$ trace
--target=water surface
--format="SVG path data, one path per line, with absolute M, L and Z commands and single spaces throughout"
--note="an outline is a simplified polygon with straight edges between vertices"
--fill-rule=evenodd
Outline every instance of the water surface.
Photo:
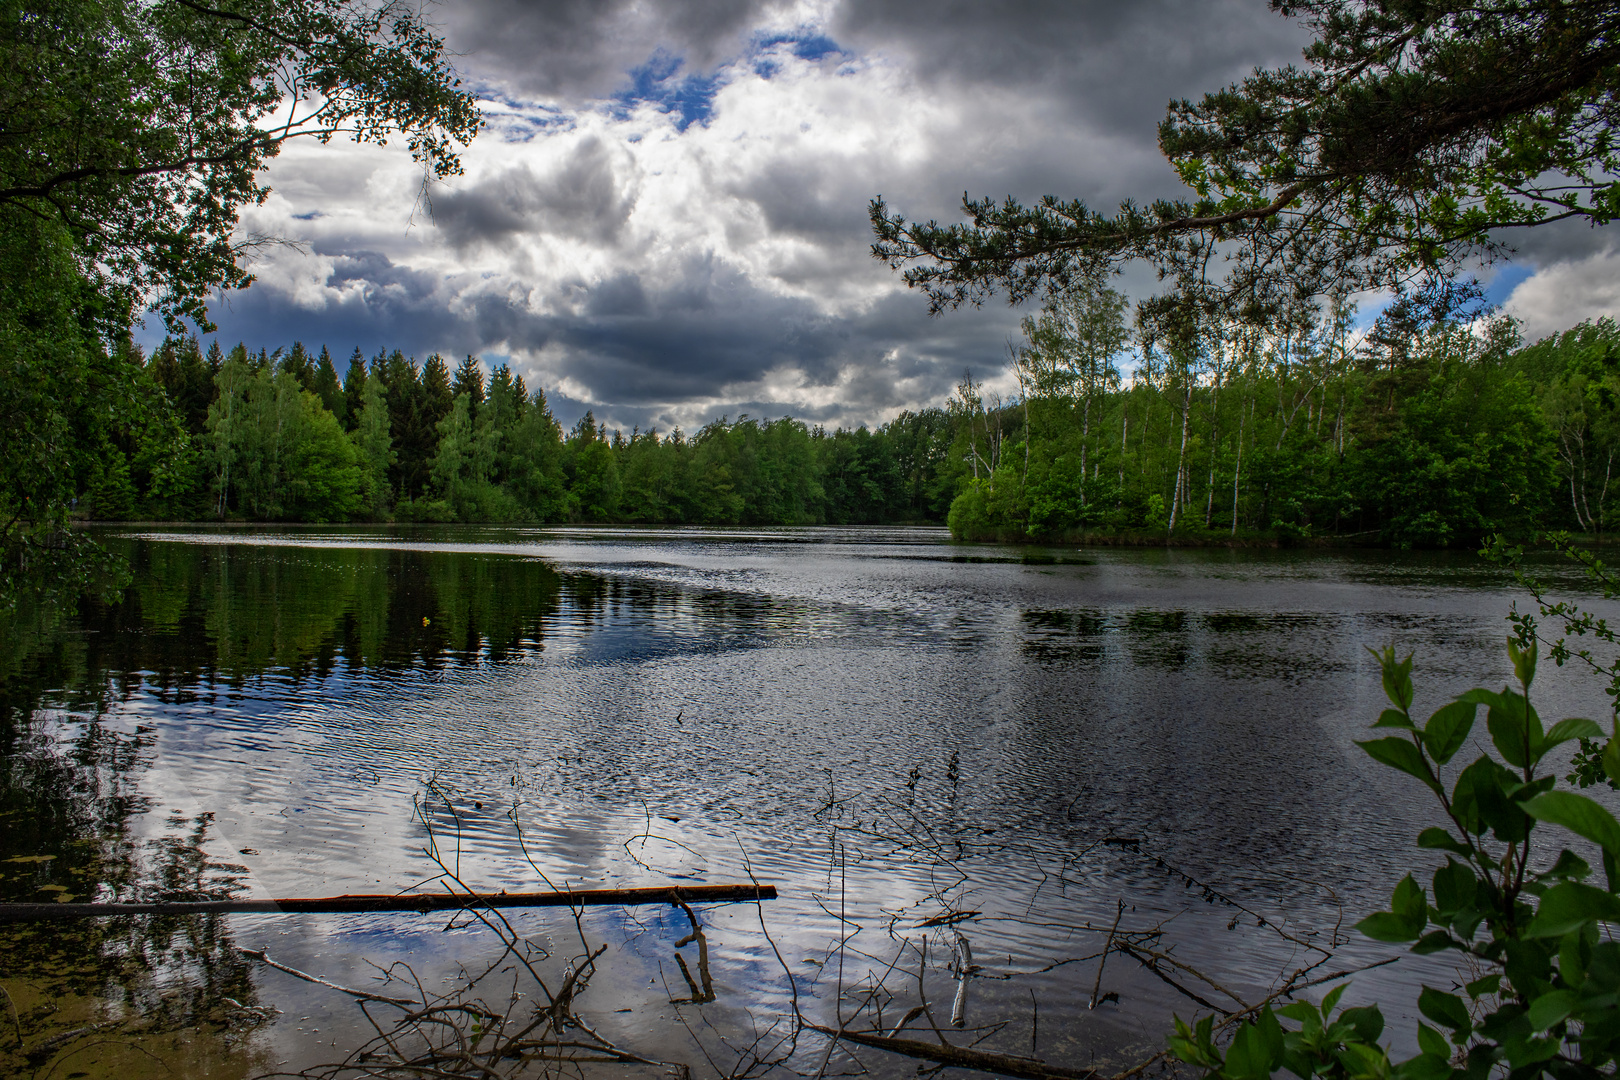
M 880 979 L 889 1025 L 916 995 L 917 948 L 928 941 L 923 990 L 948 1014 L 954 952 L 966 938 L 977 966 L 966 1019 L 994 1048 L 1074 1063 L 1124 1061 L 1201 1006 L 1126 957 L 1111 955 L 1099 984 L 1119 997 L 1087 1010 L 1108 928 L 1164 930 L 1159 946 L 1245 998 L 1332 948 L 1336 970 L 1392 955 L 1346 930 L 1416 863 L 1410 840 L 1433 816 L 1413 784 L 1367 760 L 1353 744 L 1384 704 L 1368 645 L 1416 653 L 1420 711 L 1469 686 L 1507 681 L 1504 615 L 1517 596 L 1505 574 L 1469 556 L 1347 552 L 1019 549 L 953 544 L 938 530 L 326 529 L 131 531 L 111 535 L 135 569 L 124 599 L 13 626 L 4 668 L 6 800 L 0 893 L 7 900 L 219 893 L 270 897 L 406 890 L 440 873 L 426 848 L 481 891 L 759 880 L 777 885 L 781 899 L 708 912 L 713 1001 L 697 1001 L 686 919 L 678 910 L 591 911 L 581 929 L 611 949 L 579 1010 L 616 1038 L 706 1068 L 701 1051 L 800 1002 L 810 1017 L 833 1026 Z M 121 993 L 126 1011 L 176 1009 L 174 1029 L 225 1033 L 203 1073 L 301 1067 L 336 1056 L 359 1023 L 348 1000 L 247 963 L 226 946 L 241 943 L 351 986 L 397 958 L 444 979 L 490 946 L 481 928 L 416 916 L 231 916 L 159 978 L 172 928 L 81 929 L 53 942 L 9 931 L 4 976 L 21 995 Z M 1539 689 L 1543 716 L 1608 713 L 1598 686 L 1553 670 Z M 1406 960 L 1358 978 L 1349 998 L 1402 998 L 1437 969 Z M 578 931 L 567 916 L 533 911 L 512 923 L 566 961 Z M 216 1006 L 221 995 L 282 1010 L 274 1022 L 245 1026 Z M 1410 1042 L 1412 1021 L 1391 1011 L 1392 1037 Z M 951 928 L 919 922 L 974 911 Z M 825 1042 L 802 1041 L 813 1071 Z M 898 1067 L 864 1052 L 867 1068 Z

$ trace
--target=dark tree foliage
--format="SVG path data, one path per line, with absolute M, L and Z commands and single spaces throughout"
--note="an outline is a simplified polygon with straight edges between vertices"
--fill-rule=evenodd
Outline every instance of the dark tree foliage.
M 907 284 L 925 291 L 935 312 L 1004 290 L 1015 303 L 1073 275 L 1088 262 L 1145 259 L 1174 279 L 1204 278 L 1212 247 L 1229 260 L 1221 297 L 1235 313 L 1260 320 L 1313 295 L 1447 278 L 1468 259 L 1498 255 L 1512 230 L 1572 217 L 1601 225 L 1620 213 L 1616 150 L 1610 134 L 1620 101 L 1620 5 L 1611 0 L 1271 0 L 1284 17 L 1301 17 L 1314 36 L 1301 65 L 1261 71 L 1200 101 L 1173 101 L 1159 132 L 1160 146 L 1191 195 L 1142 205 L 1127 200 L 1113 215 L 1049 195 L 1034 205 L 964 197 L 965 224 L 911 223 L 877 199 L 871 204 L 875 256 L 904 271 Z
M 325 406 L 341 424 L 347 425 L 348 406 L 342 385 L 339 380 L 334 363 L 327 348 L 323 346 L 319 356 L 314 365 L 313 375 L 309 389 L 319 397 Z
M 367 377 L 366 363 L 359 347 L 351 354 L 342 384 L 344 411 L 342 416 L 346 428 L 351 431 L 356 428 L 364 400 Z
M 0 131 L 0 209 L 52 222 L 67 234 L 79 271 L 114 303 L 116 314 L 154 299 L 165 314 L 185 314 L 206 325 L 206 302 L 214 287 L 243 287 L 252 279 L 239 263 L 238 210 L 266 197 L 260 170 L 288 139 L 303 136 L 382 142 L 401 132 L 430 177 L 460 172 L 453 144 L 471 139 L 481 122 L 471 94 L 462 91 L 437 38 L 414 7 L 399 3 L 367 4 L 349 0 L 225 0 L 207 5 L 190 0 L 29 0 L 0 8 Z
M 193 356 L 169 356 L 158 372 L 146 372 L 121 343 L 143 308 L 154 307 L 177 333 L 185 317 L 208 329 L 206 302 L 214 289 L 242 287 L 252 280 L 240 261 L 244 249 L 269 239 L 237 236 L 239 210 L 265 198 L 262 168 L 287 139 L 302 136 L 381 142 L 401 132 L 430 180 L 458 171 L 454 145 L 471 138 L 481 123 L 472 96 L 460 89 L 441 45 L 412 6 L 344 0 L 218 0 L 26 0 L 0 5 L 0 345 L 0 419 L 9 443 L 0 460 L 0 603 L 11 604 L 22 588 L 89 580 L 105 563 L 63 526 L 76 501 L 123 511 L 135 458 L 152 463 L 147 482 L 153 492 L 191 483 L 172 474 L 196 463 L 186 432 L 196 432 L 201 390 Z M 181 404 L 180 421 L 172 423 L 165 401 Z
M 452 397 L 464 393 L 468 395 L 471 406 L 471 411 L 474 418 L 485 400 L 485 379 L 482 365 L 472 355 L 467 355 L 457 368 L 450 386 Z

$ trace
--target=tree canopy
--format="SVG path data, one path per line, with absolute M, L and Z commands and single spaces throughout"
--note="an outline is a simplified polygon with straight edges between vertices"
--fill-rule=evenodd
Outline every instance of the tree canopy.
M 479 130 L 480 114 L 443 56 L 443 46 L 412 5 L 344 0 L 158 0 L 13 0 L 0 9 L 0 212 L 54 221 L 70 236 L 80 268 L 101 287 L 132 303 L 152 302 L 167 315 L 186 315 L 207 325 L 206 301 L 214 287 L 240 287 L 252 280 L 239 260 L 244 248 L 265 238 L 237 236 L 238 211 L 268 195 L 260 171 L 288 139 L 305 135 L 326 141 L 336 136 L 381 143 L 400 132 L 429 177 L 460 172 L 454 142 L 466 142 Z
M 243 255 L 273 238 L 242 235 L 239 211 L 267 197 L 262 170 L 287 140 L 298 137 L 382 142 L 402 134 L 428 181 L 459 172 L 456 146 L 474 137 L 481 121 L 472 95 L 461 87 L 442 45 L 413 5 L 346 0 L 0 0 L 0 423 L 7 432 L 8 452 L 0 457 L 0 599 L 21 575 L 76 562 L 63 554 L 85 546 L 61 529 L 71 507 L 97 484 L 106 490 L 109 447 L 133 441 L 154 445 L 164 424 L 177 439 L 182 433 L 156 404 L 128 334 L 143 309 L 157 310 L 173 328 L 188 319 L 208 329 L 207 304 L 216 289 L 245 287 L 251 280 Z M 337 403 L 336 373 L 328 359 L 308 365 L 323 397 Z M 178 456 L 150 447 L 153 460 Z
M 878 197 L 870 204 L 875 256 L 904 271 L 907 284 L 925 291 L 935 312 L 1004 291 L 1016 303 L 1092 261 L 1148 260 L 1168 276 L 1204 278 L 1213 252 L 1225 260 L 1222 298 L 1258 314 L 1309 296 L 1443 279 L 1471 260 L 1500 256 L 1512 230 L 1573 218 L 1603 225 L 1620 213 L 1617 153 L 1610 134 L 1620 101 L 1620 3 L 1602 0 L 1271 0 L 1281 16 L 1302 18 L 1315 37 L 1301 64 L 1264 70 L 1198 101 L 1173 101 L 1159 130 L 1160 148 L 1190 191 L 1187 198 L 1123 203 L 1113 215 L 1049 195 L 1030 207 L 1015 199 L 963 198 L 964 223 L 909 222 Z

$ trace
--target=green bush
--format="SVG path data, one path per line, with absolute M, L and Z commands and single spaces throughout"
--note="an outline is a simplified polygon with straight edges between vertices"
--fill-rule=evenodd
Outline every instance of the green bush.
M 1540 771 L 1552 750 L 1575 740 L 1602 740 L 1604 733 L 1591 719 L 1570 718 L 1545 727 L 1530 699 L 1539 650 L 1535 619 L 1515 613 L 1516 633 L 1507 642 L 1519 689 L 1468 690 L 1421 722 L 1413 714 L 1412 656 L 1397 660 L 1392 647 L 1377 655 L 1389 704 L 1372 726 L 1389 733 L 1358 743 L 1376 761 L 1409 775 L 1431 791 L 1449 824 L 1421 831 L 1417 848 L 1447 857 L 1426 886 L 1409 873 L 1394 888 L 1390 909 L 1363 918 L 1357 929 L 1375 940 L 1406 944 L 1417 954 L 1454 952 L 1475 971 L 1458 994 L 1425 985 L 1417 999 L 1419 1055 L 1396 1063 L 1378 1042 L 1385 1023 L 1377 1005 L 1335 1011 L 1342 986 L 1318 1007 L 1301 1001 L 1275 1009 L 1268 1003 L 1237 1025 L 1229 1043 L 1218 1047 L 1210 1018 L 1189 1026 L 1178 1018 L 1170 1049 L 1177 1057 L 1227 1080 L 1264 1080 L 1281 1069 L 1305 1077 L 1479 1080 L 1498 1074 L 1514 1080 L 1613 1076 L 1620 1049 L 1620 946 L 1600 926 L 1620 923 L 1620 823 L 1596 801 L 1559 786 L 1558 776 Z M 1561 828 L 1592 842 L 1601 852 L 1602 885 L 1593 884 L 1593 867 L 1567 847 L 1551 859 L 1531 851 L 1548 826 Z M 1467 742 L 1482 709 L 1493 753 L 1453 770 L 1451 761 Z M 1600 756 L 1609 777 L 1620 779 L 1619 727 Z M 1542 611 L 1565 617 L 1579 617 L 1572 609 L 1542 603 Z M 1561 637 L 1553 646 L 1557 660 L 1570 656 Z

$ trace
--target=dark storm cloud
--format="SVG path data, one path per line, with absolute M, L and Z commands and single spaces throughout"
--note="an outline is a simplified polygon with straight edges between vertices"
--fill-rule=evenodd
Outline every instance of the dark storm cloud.
M 626 274 L 580 290 L 574 311 L 541 313 L 519 306 L 505 292 L 462 293 L 452 316 L 444 293 L 426 290 L 421 276 L 371 252 L 337 258 L 345 273 L 369 264 L 371 284 L 317 310 L 298 307 L 285 293 L 259 288 L 236 294 L 215 312 L 224 346 L 239 340 L 274 349 L 298 339 L 313 348 L 327 345 L 340 364 L 357 346 L 366 357 L 397 348 L 419 359 L 435 351 L 454 357 L 469 353 L 521 354 L 548 349 L 545 370 L 536 372 L 514 356 L 513 366 L 551 394 L 562 380 L 587 392 L 597 418 L 615 426 L 668 429 L 691 412 L 686 403 L 714 399 L 729 385 L 741 392 L 700 410 L 700 422 L 726 415 L 792 416 L 828 424 L 876 422 L 889 412 L 945 396 L 966 367 L 981 377 L 1000 368 L 1014 313 L 998 310 L 996 319 L 960 313 L 933 320 L 913 297 L 894 294 L 852 319 L 820 315 L 807 302 L 764 294 L 739 275 L 712 265 L 690 267 L 677 286 L 659 291 Z M 800 402 L 759 398 L 756 380 L 773 369 L 794 371 L 809 389 L 839 387 L 836 401 L 807 407 Z M 587 405 L 553 400 L 560 421 L 571 424 Z
M 989 5 L 969 0 L 850 0 L 837 6 L 828 31 L 841 43 L 863 49 L 881 49 L 907 57 L 918 78 L 939 85 L 981 84 L 1020 88 L 1058 100 L 1094 124 L 1151 139 L 1170 97 L 1198 96 L 1242 77 L 1256 66 L 1297 61 L 1308 37 L 1297 23 L 1274 14 L 1262 0 L 1139 0 L 1130 4 L 1109 0 L 1022 0 Z
M 358 282 L 365 293 L 406 299 L 414 306 L 436 293 L 440 280 L 435 274 L 396 264 L 381 252 L 361 250 L 349 253 L 336 253 L 333 262 L 333 269 L 326 282 L 330 286 L 341 287 Z M 334 254 L 317 246 L 316 254 Z
M 466 56 L 466 67 L 476 75 L 485 73 L 502 78 L 525 93 L 569 99 L 605 97 L 624 87 L 628 75 L 661 50 L 684 59 L 694 68 L 707 69 L 740 48 L 762 13 L 772 6 L 749 0 L 670 0 L 648 3 L 643 0 L 478 0 L 456 4 L 446 12 L 451 45 Z
M 845 0 L 833 7 L 827 26 L 798 36 L 800 56 L 822 56 L 841 50 L 881 52 L 903 58 L 920 80 L 956 88 L 978 84 L 1020 88 L 1057 100 L 1081 118 L 1151 138 L 1168 99 L 1217 89 L 1259 65 L 1295 61 L 1308 37 L 1295 21 L 1276 16 L 1262 0 L 1078 0 L 1040 0 L 991 4 L 970 0 Z M 563 98 L 603 97 L 627 88 L 632 76 L 660 54 L 685 59 L 687 72 L 700 77 L 716 64 L 783 38 L 757 32 L 786 6 L 761 0 L 463 0 L 450 16 L 451 43 L 467 54 L 467 68 L 529 92 Z
M 433 221 L 459 250 L 480 243 L 498 243 L 515 234 L 549 233 L 610 244 L 616 241 L 636 202 L 633 182 L 619 174 L 623 159 L 601 140 L 593 137 L 581 140 L 573 153 L 548 175 L 538 177 L 524 164 L 496 173 L 481 182 L 440 196 L 433 201 Z
M 1612 250 L 1620 241 L 1620 232 L 1605 226 L 1593 226 L 1575 219 L 1519 230 L 1503 230 L 1502 239 L 1514 249 L 1513 262 L 1522 266 L 1546 266 L 1557 262 L 1577 260 Z
M 866 204 L 871 195 L 840 159 L 825 158 L 807 162 L 795 160 L 775 162 L 745 181 L 732 185 L 727 193 L 748 200 L 758 206 L 770 230 L 822 242 L 865 232 L 869 227 Z
M 881 192 L 910 217 L 954 217 L 961 194 L 1077 197 L 1103 209 L 1127 196 L 1155 197 L 1173 192 L 1176 178 L 1157 154 L 1154 129 L 1169 98 L 1218 89 L 1257 66 L 1295 60 L 1304 35 L 1260 0 L 1146 0 L 986 4 L 848 0 L 813 27 L 784 23 L 785 6 L 747 0 L 466 0 L 443 9 L 451 45 L 466 76 L 511 110 L 475 149 L 489 162 L 464 185 L 433 197 L 433 235 L 474 272 L 428 273 L 397 264 L 371 248 L 387 241 L 330 238 L 316 250 L 334 260 L 325 307 L 263 287 L 236 296 L 216 313 L 227 341 L 327 343 L 336 355 L 399 347 L 409 354 L 540 356 L 548 392 L 562 380 L 611 424 L 669 427 L 676 417 L 788 413 L 830 424 L 878 420 L 899 408 L 943 399 L 966 367 L 982 378 L 1001 370 L 1021 313 L 997 305 L 931 319 L 916 293 L 887 293 L 857 307 L 848 299 L 861 282 L 886 283 L 868 257 L 867 201 Z M 656 190 L 621 136 L 581 136 L 572 123 L 586 114 L 622 119 L 649 105 L 669 118 L 664 139 L 694 139 L 708 132 L 724 80 L 773 79 L 790 63 L 815 63 L 815 80 L 850 79 L 874 116 L 909 106 L 870 89 L 893 84 L 937 114 L 940 142 L 875 166 L 871 148 L 824 128 L 795 141 L 786 115 L 779 155 L 732 171 L 715 144 L 687 177 L 713 174 L 709 212 L 738 215 L 721 223 L 734 254 L 752 244 L 752 280 L 696 228 L 659 235 L 635 209 Z M 547 264 L 552 248 L 534 248 L 538 236 L 565 238 L 558 250 L 612 251 L 608 272 Z M 568 148 L 562 156 L 489 154 L 502 134 Z M 688 247 L 672 256 L 645 254 L 666 239 Z M 900 75 L 861 79 L 865 62 Z M 566 399 L 555 395 L 560 419 L 572 423 Z M 536 97 L 549 102 L 544 114 L 521 104 Z M 783 297 L 772 285 L 809 295 Z

